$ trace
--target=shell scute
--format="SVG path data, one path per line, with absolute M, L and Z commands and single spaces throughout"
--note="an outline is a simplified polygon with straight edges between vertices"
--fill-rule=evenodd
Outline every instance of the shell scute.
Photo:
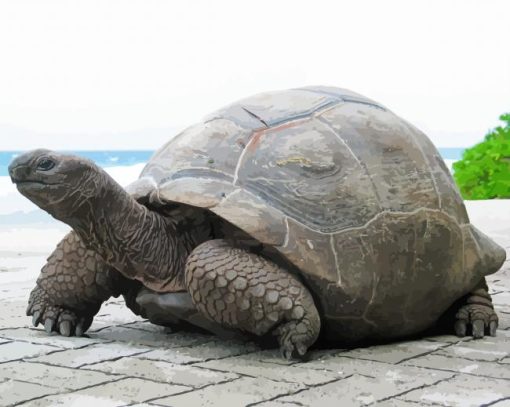
M 362 225 L 377 213 L 380 209 L 369 178 L 363 170 L 362 164 L 353 157 L 348 148 L 332 131 L 319 121 L 310 118 L 288 123 L 284 126 L 272 128 L 261 133 L 256 148 L 247 148 L 240 163 L 236 184 L 258 196 L 271 206 L 308 227 L 321 232 L 333 232 L 348 227 Z
M 401 119 L 389 112 L 378 109 L 361 107 L 356 104 L 345 103 L 337 106 L 321 114 L 321 118 L 326 121 L 345 142 L 353 153 L 364 166 L 371 180 L 382 210 L 411 211 L 423 207 L 435 209 L 439 209 L 439 199 L 430 170 L 430 165 L 412 134 L 402 123 Z

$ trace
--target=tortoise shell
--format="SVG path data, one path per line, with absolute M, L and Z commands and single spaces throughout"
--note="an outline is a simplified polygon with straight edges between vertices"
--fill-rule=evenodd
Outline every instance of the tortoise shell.
M 217 111 L 179 134 L 158 150 L 144 169 L 140 178 L 129 190 L 139 197 L 145 196 L 154 201 L 180 203 L 207 209 L 264 244 L 274 248 L 297 269 L 315 297 L 327 335 L 338 339 L 355 340 L 364 338 L 401 336 L 422 330 L 433 323 L 457 299 L 471 290 L 483 276 L 497 270 L 502 249 L 470 225 L 464 204 L 450 173 L 435 147 L 424 134 L 377 102 L 348 90 L 316 86 L 260 94 L 244 99 Z

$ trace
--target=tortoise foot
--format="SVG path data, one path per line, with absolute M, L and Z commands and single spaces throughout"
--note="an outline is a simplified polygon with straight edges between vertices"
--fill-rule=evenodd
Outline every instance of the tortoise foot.
M 470 328 L 472 336 L 476 339 L 483 338 L 485 334 L 492 336 L 496 336 L 496 332 L 498 325 L 498 317 L 494 309 L 491 298 L 484 282 L 481 286 L 471 293 L 466 299 L 465 304 L 459 308 L 455 316 L 455 322 L 454 326 L 457 336 L 462 337 L 466 336 Z
M 302 359 L 305 355 L 310 345 L 310 335 L 311 327 L 307 325 L 306 319 L 301 321 L 291 321 L 281 325 L 272 332 L 273 335 L 277 336 L 278 342 L 280 346 L 280 350 L 283 357 L 289 360 L 294 359 Z
M 30 295 L 28 308 L 26 312 L 27 316 L 32 316 L 32 323 L 35 327 L 42 323 L 47 333 L 56 332 L 63 336 L 82 336 L 85 331 L 92 325 L 93 315 L 79 315 L 73 311 L 51 303 L 48 296 L 40 287 L 36 286 L 32 291 Z
M 467 304 L 459 309 L 456 315 L 455 330 L 456 335 L 463 338 L 468 332 L 468 328 L 471 328 L 472 336 L 476 339 L 483 338 L 485 334 L 492 336 L 496 336 L 496 332 L 498 325 L 498 317 L 493 308 L 485 305 L 475 304 Z

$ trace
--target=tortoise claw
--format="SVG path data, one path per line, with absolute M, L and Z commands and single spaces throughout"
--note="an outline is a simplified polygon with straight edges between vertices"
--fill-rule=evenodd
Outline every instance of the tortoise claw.
M 497 321 L 491 321 L 489 325 L 489 332 L 490 336 L 496 336 L 496 332 L 498 324 Z
M 492 336 L 496 336 L 496 332 L 498 324 L 498 318 L 496 313 L 492 307 L 486 304 L 472 303 L 468 303 L 460 308 L 456 314 L 455 329 L 456 335 L 460 337 L 466 336 L 468 327 L 469 329 L 470 327 L 471 335 L 474 339 L 484 338 L 485 334 Z
M 34 327 L 37 327 L 41 320 L 41 312 L 37 311 L 33 313 L 32 323 Z
M 75 330 L 75 336 L 80 337 L 78 336 L 83 336 L 84 332 L 88 329 L 91 323 L 91 319 L 86 317 L 81 317 L 76 325 Z
M 79 337 L 83 335 L 84 332 L 83 327 L 83 323 L 81 320 L 77 325 L 75 329 L 75 336 Z
M 44 330 L 45 328 L 46 333 L 50 334 L 53 330 L 55 323 L 54 319 L 48 318 L 45 320 L 44 326 Z
M 273 331 L 273 335 L 277 336 L 282 356 L 288 360 L 296 359 L 303 360 L 307 352 L 308 348 L 306 341 L 307 337 L 299 333 L 300 330 L 297 327 L 301 322 L 291 321 L 280 326 Z
M 290 349 L 283 349 L 282 347 L 281 352 L 281 354 L 284 359 L 288 360 L 292 360 L 293 358 L 293 351 Z
M 26 312 L 26 316 L 28 316 L 32 315 L 32 313 L 33 303 L 30 302 L 27 307 Z
M 462 337 L 466 336 L 467 328 L 467 324 L 465 320 L 457 320 L 455 323 L 455 332 L 458 337 Z
M 484 337 L 484 321 L 482 320 L 474 320 L 472 323 L 472 334 L 473 338 L 478 339 L 479 339 Z
M 68 337 L 72 334 L 71 333 L 72 326 L 70 322 L 70 321 L 65 320 L 67 321 L 62 321 L 59 326 L 59 330 L 61 335 Z

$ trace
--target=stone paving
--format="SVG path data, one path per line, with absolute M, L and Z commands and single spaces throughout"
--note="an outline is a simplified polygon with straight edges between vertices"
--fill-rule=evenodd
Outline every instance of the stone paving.
M 395 406 L 437 405 L 452 406 L 510 406 L 510 261 L 506 262 L 502 270 L 489 278 L 494 302 L 500 317 L 500 325 L 497 336 L 478 340 L 448 336 L 427 337 L 422 339 L 348 350 L 319 350 L 312 352 L 311 360 L 305 363 L 291 362 L 281 359 L 277 351 L 260 349 L 256 344 L 220 340 L 212 336 L 182 332 L 172 332 L 167 328 L 155 326 L 131 314 L 118 298 L 104 304 L 86 337 L 70 338 L 45 334 L 43 330 L 30 327 L 30 318 L 25 316 L 27 298 L 47 253 L 28 253 L 0 252 L 0 276 L 0 406 L 47 406 L 59 405 L 108 406 L 258 406 L 271 407 L 296 406 L 355 406 L 362 405 Z M 510 232 L 507 239 L 499 240 L 510 251 Z

